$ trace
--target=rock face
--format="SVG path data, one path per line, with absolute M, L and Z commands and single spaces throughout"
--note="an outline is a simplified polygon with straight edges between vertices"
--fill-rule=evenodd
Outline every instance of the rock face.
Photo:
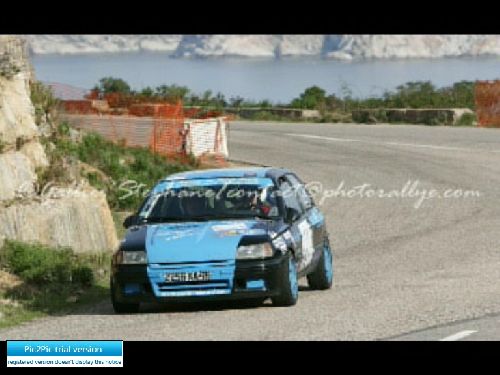
M 461 56 L 500 55 L 500 35 L 494 35 L 183 35 L 40 35 L 27 35 L 33 53 L 40 54 L 111 53 L 118 52 L 156 51 L 179 57 L 221 57 L 228 56 L 274 58 L 290 56 L 313 56 L 343 60 L 362 59 L 406 58 L 435 58 L 449 56 Z
M 33 108 L 28 93 L 28 77 L 25 72 L 21 72 L 11 79 L 0 76 L 0 138 L 4 144 L 15 144 L 18 138 L 25 139 L 33 139 L 37 134 L 37 128 L 32 114 Z
M 0 155 L 0 201 L 8 201 L 12 200 L 22 193 L 33 194 L 35 185 L 37 179 L 33 165 L 25 155 L 19 152 L 9 152 Z
M 9 74 L 0 74 L 0 247 L 5 239 L 39 242 L 51 246 L 70 246 L 77 252 L 113 251 L 118 244 L 114 223 L 104 194 L 86 185 L 59 187 L 54 195 L 54 189 L 40 192 L 37 188 L 38 180 L 36 170 L 48 167 L 49 163 L 44 149 L 39 140 L 39 130 L 34 119 L 34 109 L 30 99 L 29 83 L 32 78 L 32 73 L 27 54 L 26 44 L 17 37 L 0 36 L 0 73 L 8 70 Z M 3 64 L 10 64 L 5 70 Z
M 117 240 L 114 225 L 104 193 L 91 189 L 86 191 L 66 189 L 61 189 L 59 198 L 42 198 L 40 202 L 19 203 L 0 210 L 0 232 L 6 238 L 11 238 L 27 242 L 39 242 L 53 246 L 70 246 L 77 252 L 97 252 L 113 250 L 117 245 Z

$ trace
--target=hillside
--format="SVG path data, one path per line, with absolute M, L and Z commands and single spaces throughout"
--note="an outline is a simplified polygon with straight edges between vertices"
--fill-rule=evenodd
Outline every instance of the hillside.
M 434 58 L 458 56 L 500 55 L 500 36 L 496 35 L 183 35 L 34 35 L 26 35 L 31 51 L 36 54 L 74 54 L 136 52 L 145 51 L 160 52 L 170 56 L 181 57 L 227 57 L 231 56 L 259 58 L 271 58 L 309 56 L 321 58 L 346 60 L 359 59 L 416 58 Z
M 61 159 L 61 164 L 55 165 L 47 151 L 53 151 L 55 145 L 42 137 L 42 133 L 50 132 L 50 114 L 38 108 L 36 112 L 31 99 L 32 89 L 35 82 L 23 41 L 13 37 L 0 36 L 0 126 L 0 247 L 5 239 L 19 240 L 29 242 L 38 242 L 51 246 L 68 246 L 79 252 L 98 252 L 114 250 L 118 244 L 117 237 L 111 213 L 104 193 L 93 188 L 75 172 L 77 165 L 69 158 Z M 61 178 L 57 180 L 45 180 L 44 176 L 51 170 L 56 171 Z M 48 183 L 57 183 L 50 189 L 45 189 Z

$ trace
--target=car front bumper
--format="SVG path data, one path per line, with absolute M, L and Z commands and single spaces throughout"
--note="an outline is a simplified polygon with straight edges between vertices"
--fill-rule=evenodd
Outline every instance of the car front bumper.
M 280 255 L 269 259 L 261 260 L 251 260 L 237 261 L 228 267 L 218 266 L 221 270 L 220 274 L 224 274 L 226 285 L 212 288 L 208 285 L 203 285 L 199 283 L 178 283 L 174 285 L 161 282 L 166 272 L 188 272 L 193 269 L 193 265 L 177 264 L 172 264 L 161 267 L 154 268 L 150 265 L 114 265 L 112 269 L 111 282 L 115 301 L 122 303 L 159 302 L 189 302 L 194 301 L 244 299 L 271 297 L 280 293 L 280 285 L 279 281 L 288 261 L 287 256 Z M 215 265 L 205 264 L 197 265 L 196 269 L 209 269 Z

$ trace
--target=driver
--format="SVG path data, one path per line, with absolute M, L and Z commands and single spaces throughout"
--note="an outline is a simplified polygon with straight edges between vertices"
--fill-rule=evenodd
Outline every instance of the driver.
M 263 189 L 260 193 L 260 195 L 256 195 L 253 197 L 252 206 L 253 209 L 267 216 L 271 215 L 273 206 L 272 202 L 272 198 L 269 193 L 268 189 Z
M 199 216 L 204 214 L 205 208 L 205 199 L 201 197 L 185 197 L 182 205 L 183 207 L 184 213 L 188 216 Z

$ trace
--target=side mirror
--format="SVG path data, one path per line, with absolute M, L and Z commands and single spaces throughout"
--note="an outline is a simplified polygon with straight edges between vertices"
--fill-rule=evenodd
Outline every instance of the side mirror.
M 300 217 L 300 215 L 299 211 L 293 208 L 289 207 L 287 207 L 286 212 L 286 221 L 291 223 L 292 222 L 296 220 Z
M 129 227 L 137 224 L 138 220 L 138 216 L 134 215 L 130 215 L 132 216 L 129 216 L 124 220 L 123 225 L 124 228 L 129 228 Z

